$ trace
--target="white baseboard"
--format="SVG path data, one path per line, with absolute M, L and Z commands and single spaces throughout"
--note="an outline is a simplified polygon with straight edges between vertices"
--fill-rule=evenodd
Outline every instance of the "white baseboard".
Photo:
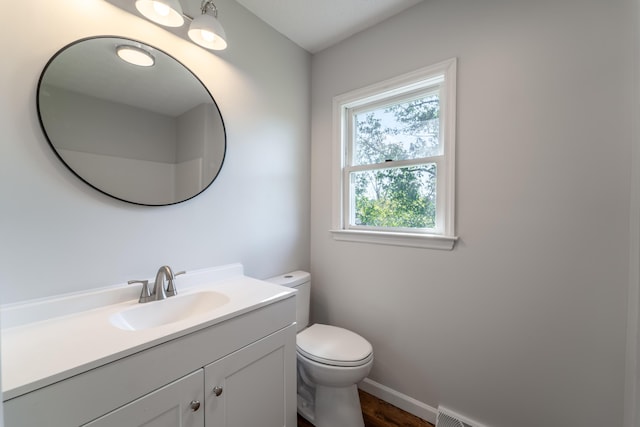
M 413 398 L 374 381 L 366 377 L 363 381 L 358 384 L 358 387 L 364 391 L 389 403 L 407 412 L 423 419 L 435 425 L 438 410 Z

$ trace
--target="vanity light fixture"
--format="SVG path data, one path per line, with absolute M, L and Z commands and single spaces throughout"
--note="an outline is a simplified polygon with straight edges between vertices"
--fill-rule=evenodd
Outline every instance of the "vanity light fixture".
M 129 45 L 121 45 L 116 48 L 116 52 L 119 57 L 123 60 L 131 64 L 138 66 L 149 67 L 154 65 L 155 59 L 152 54 L 141 48 Z
M 188 31 L 188 35 L 191 40 L 202 47 L 213 50 L 223 50 L 227 48 L 226 35 L 221 23 L 217 20 L 218 12 L 213 0 L 202 0 L 200 8 L 201 14 L 194 18 L 183 13 L 179 0 L 136 0 L 135 5 L 139 12 L 144 16 L 150 20 L 161 25 L 172 27 L 181 27 L 186 20 L 191 21 Z
M 225 31 L 217 18 L 218 13 L 215 5 L 212 0 L 203 0 L 201 6 L 201 15 L 195 18 L 191 23 L 189 29 L 188 34 L 192 41 L 199 45 L 208 49 L 217 50 L 224 50 L 227 46 Z
M 181 6 L 179 0 L 136 0 L 135 6 L 141 14 L 152 21 L 161 25 L 172 27 L 181 27 L 184 23 L 184 19 Z

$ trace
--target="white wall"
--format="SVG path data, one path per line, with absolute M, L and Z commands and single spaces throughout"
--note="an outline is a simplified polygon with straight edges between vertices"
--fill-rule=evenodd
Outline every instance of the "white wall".
M 312 191 L 311 228 L 312 318 L 356 330 L 373 343 L 376 358 L 369 378 L 434 408 L 441 404 L 492 427 L 585 426 L 622 426 L 623 418 L 626 320 L 629 267 L 629 227 L 633 85 L 633 17 L 631 0 L 483 0 L 429 0 L 312 58 Z M 331 113 L 333 96 L 453 57 L 458 57 L 457 233 L 461 239 L 451 252 L 332 241 L 331 233 Z
M 0 45 L 4 54 L 0 75 L 0 299 L 4 303 L 122 283 L 129 279 L 152 277 L 160 265 L 167 264 L 181 271 L 241 261 L 250 276 L 266 277 L 298 268 L 309 269 L 309 54 L 287 40 L 232 0 L 217 3 L 229 41 L 229 48 L 216 56 L 102 0 L 66 0 L 63 7 L 57 2 L 16 2 L 11 12 L 0 17 Z M 143 207 L 116 201 L 94 190 L 73 176 L 51 151 L 39 126 L 36 111 L 36 86 L 43 67 L 56 51 L 78 38 L 104 34 L 131 37 L 159 47 L 178 59 L 198 75 L 216 99 L 225 121 L 228 141 L 225 164 L 215 183 L 201 195 L 184 203 L 167 207 Z M 39 23 L 35 30 L 24 31 L 24 17 Z

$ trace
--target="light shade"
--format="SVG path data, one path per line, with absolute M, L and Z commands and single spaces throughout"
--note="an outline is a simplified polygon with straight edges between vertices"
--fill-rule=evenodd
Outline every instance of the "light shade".
M 199 45 L 208 49 L 217 50 L 223 50 L 227 48 L 226 36 L 223 28 L 217 18 L 204 12 L 203 14 L 195 18 L 192 22 L 189 28 L 188 34 L 192 41 Z
M 119 57 L 123 60 L 131 64 L 144 67 L 153 66 L 155 62 L 155 59 L 152 54 L 143 49 L 134 46 L 128 45 L 121 45 L 116 48 L 116 52 Z
M 161 25 L 172 27 L 181 27 L 184 23 L 184 18 L 182 12 L 182 8 L 178 0 L 136 0 L 136 7 L 140 13 L 150 20 Z

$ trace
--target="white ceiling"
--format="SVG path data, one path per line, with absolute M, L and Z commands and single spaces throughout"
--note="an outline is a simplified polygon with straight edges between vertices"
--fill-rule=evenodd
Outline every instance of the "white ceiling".
M 238 0 L 236 1 L 288 38 L 311 53 L 316 53 L 388 18 L 424 0 Z

